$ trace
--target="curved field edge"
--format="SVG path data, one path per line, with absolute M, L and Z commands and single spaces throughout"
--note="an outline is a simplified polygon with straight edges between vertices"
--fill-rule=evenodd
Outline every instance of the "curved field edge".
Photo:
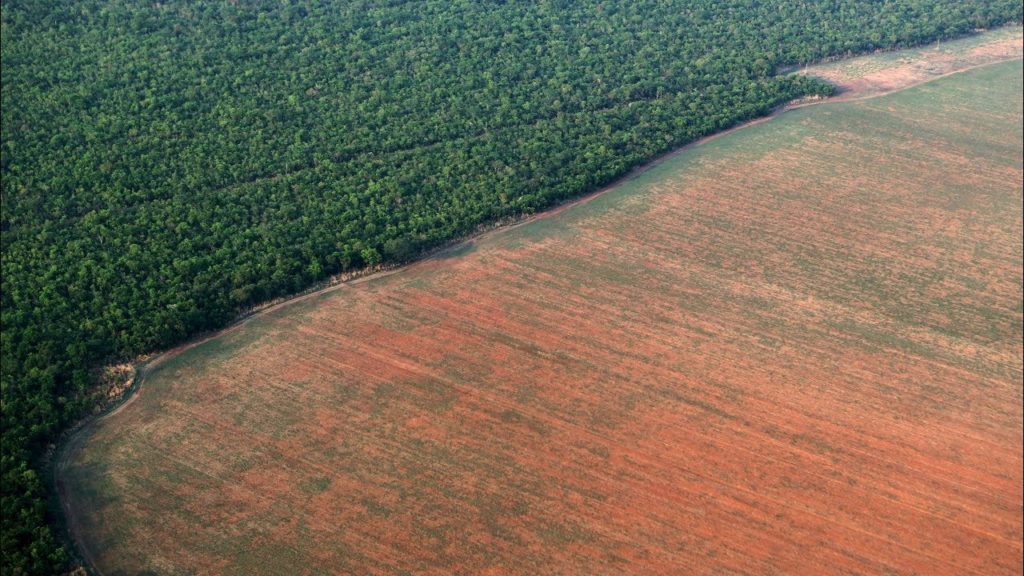
M 615 202 L 624 202 L 623 197 L 632 194 L 625 189 L 643 188 L 663 177 L 674 169 L 672 166 L 664 165 L 643 175 L 632 182 L 622 189 L 622 194 L 612 195 L 606 195 L 588 207 L 586 211 L 591 212 L 595 209 L 600 209 L 602 204 L 606 208 Z M 498 235 L 488 238 L 486 242 L 481 242 L 481 249 L 485 246 L 502 245 L 503 241 L 524 242 L 528 244 L 529 238 L 538 237 L 537 242 L 542 242 L 547 235 L 552 234 L 552 227 L 557 228 L 565 228 L 558 222 L 546 221 L 528 225 L 527 229 L 519 231 L 526 234 L 517 236 L 526 236 L 525 240 L 521 238 L 517 240 L 509 238 L 509 235 Z M 268 322 L 281 321 L 281 318 L 274 320 L 274 317 L 286 316 L 291 317 L 300 316 L 306 313 L 312 313 L 314 306 L 310 304 L 301 306 L 301 310 L 296 310 L 295 306 L 289 306 L 288 311 L 281 311 L 280 315 L 275 312 L 265 316 L 268 316 L 264 320 Z M 215 349 L 204 349 L 203 354 L 209 356 L 218 356 L 217 348 L 222 350 L 240 349 L 245 347 L 242 342 L 235 339 L 242 336 L 237 335 L 232 335 L 230 339 L 237 341 L 220 342 Z M 718 140 L 707 148 L 702 150 L 697 156 L 707 156 L 712 153 L 711 150 L 717 147 L 723 147 L 728 148 L 730 143 L 728 138 L 723 138 Z M 165 364 L 160 371 L 180 369 L 182 368 L 181 364 L 187 364 L 194 367 L 197 365 L 192 362 L 186 362 L 186 358 L 180 358 L 175 360 L 176 367 L 170 364 Z M 913 347 L 913 342 L 902 342 L 898 339 L 889 342 L 888 345 L 897 347 L 904 346 L 909 347 L 911 352 L 920 352 L 920 349 Z M 1017 375 L 1019 378 L 1019 367 L 1014 367 L 1012 362 L 1002 370 L 1010 369 L 1010 372 L 1005 372 L 1003 376 L 996 379 L 1000 381 L 1003 377 Z M 565 212 L 565 219 L 577 219 L 584 216 L 577 210 Z M 397 277 L 391 277 L 386 283 L 398 282 Z M 449 261 L 445 265 L 458 266 L 457 261 Z M 879 105 L 879 102 L 884 102 L 884 100 L 872 100 L 873 104 Z M 871 337 L 870 330 L 862 335 L 865 337 Z M 423 264 L 421 268 L 430 268 L 428 264 Z M 1001 363 L 997 362 L 994 366 L 996 370 Z M 868 329 L 866 326 L 859 329 L 862 330 Z M 201 354 L 195 351 L 191 355 Z M 1015 488 L 1019 491 L 1019 483 Z M 415 274 L 412 270 L 408 274 Z M 307 302 L 313 302 L 310 298 Z M 920 91 L 920 88 L 914 90 Z M 376 281 L 372 284 L 378 284 Z M 877 333 L 874 337 L 878 337 Z
M 780 107 L 770 114 L 711 135 L 666 153 L 631 171 L 616 181 L 594 192 L 560 203 L 545 211 L 511 220 L 503 219 L 487 225 L 467 237 L 457 239 L 437 249 L 421 255 L 420 259 L 427 260 L 468 250 L 480 235 L 528 223 L 539 218 L 544 218 L 595 198 L 627 182 L 643 172 L 688 149 L 745 127 L 770 120 L 780 113 L 792 108 L 820 103 L 812 101 Z M 246 310 L 237 320 L 226 327 L 208 334 L 203 334 L 167 351 L 146 355 L 146 359 L 135 366 L 145 372 L 168 355 L 174 355 L 226 332 L 235 330 L 253 316 L 296 300 L 304 299 L 368 277 L 390 274 L 402 269 L 403 265 L 389 264 L 343 273 L 316 284 L 292 296 L 277 298 Z M 945 43 L 941 55 L 955 54 L 959 56 L 954 65 L 966 70 L 978 65 L 986 56 L 979 58 L 972 54 L 963 54 L 967 50 L 983 46 L 1004 45 L 1009 41 L 1016 42 L 1011 57 L 1019 57 L 1021 28 L 1018 24 L 985 31 Z M 914 55 L 917 64 L 937 54 L 926 47 L 867 55 L 806 67 L 802 71 L 826 80 L 841 80 L 852 75 L 844 66 L 847 62 L 854 63 L 888 59 L 896 55 Z M 138 375 L 113 404 L 77 423 L 57 442 L 56 458 L 47 466 L 52 486 L 57 484 L 58 467 L 52 464 L 65 458 L 66 448 L 89 422 L 118 410 L 133 399 L 142 377 Z M 890 86 L 885 90 L 862 90 L 861 86 L 844 86 L 841 81 L 836 83 L 844 93 L 843 99 L 853 96 L 872 97 L 897 91 L 909 86 Z M 816 74 L 819 70 L 844 71 L 846 75 L 839 78 L 830 73 Z M 60 514 L 67 514 L 62 503 L 53 507 Z M 914 84 L 930 80 L 917 78 Z M 75 553 L 72 539 L 71 553 Z
M 947 42 L 942 54 L 963 54 L 964 49 L 998 46 L 1004 50 L 1000 58 L 992 60 L 985 54 L 979 59 L 970 57 L 954 60 L 951 66 L 937 73 L 926 69 L 922 76 L 885 89 L 845 84 L 851 78 L 860 78 L 858 64 L 869 63 L 876 59 L 910 55 L 910 67 L 918 68 L 936 52 L 928 49 L 908 49 L 863 56 L 804 67 L 800 72 L 834 83 L 843 94 L 824 100 L 815 99 L 789 103 L 776 109 L 770 114 L 704 137 L 666 153 L 637 168 L 603 188 L 543 211 L 511 222 L 501 221 L 485 227 L 480 231 L 432 251 L 410 264 L 381 266 L 358 270 L 336 276 L 290 297 L 274 299 L 247 310 L 228 326 L 193 339 L 169 350 L 147 356 L 133 365 L 129 383 L 119 398 L 69 431 L 75 435 L 90 422 L 112 415 L 132 400 L 143 375 L 164 361 L 198 345 L 237 329 L 260 314 L 341 288 L 393 274 L 422 262 L 458 256 L 473 250 L 476 242 L 487 235 L 504 232 L 559 213 L 590 201 L 629 182 L 645 172 L 690 149 L 742 129 L 769 121 L 787 111 L 820 104 L 864 100 L 892 94 L 951 75 L 1002 62 L 1020 59 L 1024 50 L 1024 27 L 1010 26 Z M 71 443 L 69 434 L 63 445 Z
M 5 113 L 5 179 L 5 215 L 5 237 L 4 312 L 4 331 L 15 343 L 4 348 L 3 374 L 10 427 L 5 426 L 5 450 L 21 459 L 4 474 L 7 516 L 25 519 L 26 523 L 4 523 L 4 538 L 5 564 L 22 570 L 30 548 L 38 572 L 57 569 L 41 567 L 48 559 L 58 563 L 61 552 L 52 548 L 37 497 L 44 490 L 34 469 L 36 457 L 53 437 L 87 406 L 88 369 L 98 361 L 135 355 L 178 343 L 190 335 L 228 323 L 238 307 L 300 289 L 304 283 L 324 275 L 324 261 L 328 272 L 359 264 L 362 251 L 353 241 L 336 250 L 321 245 L 339 238 L 336 215 L 345 209 L 336 202 L 337 213 L 318 184 L 331 184 L 332 192 L 364 189 L 362 176 L 352 185 L 310 175 L 305 182 L 284 182 L 209 202 L 195 203 L 192 184 L 199 181 L 203 190 L 234 175 L 251 176 L 257 167 L 268 174 L 295 164 L 293 152 L 302 146 L 287 128 L 268 138 L 248 128 L 270 121 L 270 126 L 284 126 L 276 112 L 293 110 L 296 101 L 307 107 L 314 102 L 292 92 L 293 84 L 275 81 L 243 83 L 249 87 L 274 91 L 269 108 L 236 96 L 252 90 L 217 90 L 244 68 L 228 64 L 236 55 L 265 63 L 245 70 L 272 79 L 301 76 L 302 67 L 285 65 L 297 36 L 308 30 L 318 4 L 307 5 L 300 26 L 289 26 L 283 18 L 259 18 L 269 25 L 250 28 L 251 33 L 235 37 L 235 21 L 251 21 L 258 15 L 247 5 L 233 11 L 231 3 L 209 7 L 215 18 L 195 18 L 188 2 L 156 5 L 120 2 L 83 5 L 74 2 L 40 3 L 7 2 L 4 6 L 4 93 Z M 837 52 L 839 46 L 856 49 L 872 48 L 879 40 L 865 37 L 868 26 L 860 25 L 873 13 L 894 15 L 902 23 L 904 10 L 881 4 L 842 12 L 841 25 L 829 44 L 818 44 L 817 19 L 833 20 L 831 13 L 802 5 L 784 5 L 807 18 L 752 3 L 742 12 L 759 11 L 762 18 L 743 18 L 739 24 L 779 22 L 788 30 L 769 43 L 773 49 L 799 47 L 805 58 Z M 919 11 L 906 26 L 884 28 L 884 44 L 913 43 L 1021 18 L 1020 7 L 1006 0 L 999 0 L 982 7 L 974 4 L 949 11 Z M 693 26 L 664 25 L 680 12 L 651 6 L 632 10 L 632 22 L 645 32 L 659 22 L 666 32 L 661 48 L 678 39 L 696 48 L 698 58 L 708 49 L 722 48 L 732 35 L 717 35 L 719 42 L 690 41 L 706 34 L 690 34 L 705 21 L 717 27 L 721 20 L 700 12 Z M 267 199 L 280 193 L 303 197 L 315 224 L 288 216 L 289 209 L 272 211 Z M 352 58 L 330 59 L 345 65 L 380 62 L 378 46 L 405 47 L 388 42 L 371 42 L 349 52 Z M 389 235 L 375 234 L 367 227 L 357 237 L 345 232 L 344 237 L 387 253 L 402 246 L 388 243 Z M 600 181 L 619 172 L 610 161 L 598 161 L 576 172 L 585 180 Z M 381 12 L 370 7 L 340 20 L 381 25 Z M 641 66 L 613 67 L 626 73 L 658 71 L 647 53 L 628 50 L 628 54 L 640 56 Z M 212 72 L 208 56 L 221 65 L 210 89 L 199 88 L 195 71 Z M 567 43 L 571 59 L 554 57 L 555 67 L 571 60 L 570 72 L 582 68 L 584 53 L 574 54 L 576 42 Z M 23 216 L 44 218 L 42 234 L 17 231 Z M 374 142 L 415 140 L 412 127 L 400 117 L 397 139 L 371 137 Z M 698 60 L 663 49 L 673 69 Z M 615 97 L 651 94 L 651 83 L 631 83 L 639 94 L 616 91 Z M 96 214 L 77 225 L 65 217 L 96 207 Z M 223 135 L 233 128 L 254 145 L 228 148 L 239 140 Z M 490 18 L 499 34 L 518 18 Z M 315 129 L 325 123 L 315 122 L 306 135 L 316 138 L 340 133 Z M 261 215 L 278 226 L 268 238 L 258 221 Z M 357 74 L 328 74 L 336 85 L 357 79 Z M 273 12 L 291 18 L 305 9 L 286 6 Z M 371 204 L 383 196 L 370 188 L 360 195 Z M 942 4 L 933 0 L 902 2 L 906 7 Z M 445 2 L 431 4 L 437 14 L 452 13 Z M 36 42 L 19 33 L 25 30 L 45 32 Z M 531 65 L 533 59 L 516 59 L 521 52 L 513 47 L 511 60 Z M 341 111 L 353 108 L 335 106 L 321 94 L 328 110 Z M 754 28 L 754 37 L 766 38 L 767 25 Z M 269 142 L 287 154 L 264 153 Z M 470 69 L 478 70 L 498 59 L 486 58 Z M 107 114 L 75 114 L 97 106 Z M 498 14 L 502 4 L 481 10 L 486 15 Z M 476 82 L 482 75 L 462 74 L 459 79 Z M 193 41 L 177 42 L 171 35 L 187 34 Z M 454 26 L 455 31 L 478 31 L 478 26 Z M 326 148 L 306 138 L 306 144 L 323 153 Z M 725 59 L 705 58 L 718 70 Z M 639 138 L 638 144 L 661 142 L 661 138 Z M 412 18 L 413 22 L 436 23 L 436 18 Z M 588 96 L 586 76 L 576 75 Z M 222 201 L 230 208 L 205 210 Z M 684 76 L 672 73 L 661 77 L 671 81 Z M 549 161 L 556 174 L 563 161 Z M 325 43 L 338 55 L 340 43 Z M 319 86 L 304 94 L 315 100 Z M 199 122 L 176 122 L 181 117 L 197 118 Z M 663 12 L 666 18 L 651 18 L 653 10 Z M 732 17 L 738 12 L 727 9 L 718 13 Z M 408 104 L 407 91 L 395 100 Z M 369 105 L 371 115 L 386 108 Z M 424 214 L 429 218 L 440 212 L 429 208 Z M 161 90 L 171 84 L 186 90 Z M 141 134 L 143 147 L 131 143 Z M 328 58 L 311 57 L 312 62 L 327 62 Z M 499 98 L 479 98 L 485 105 Z M 722 3 L 704 2 L 712 10 Z M 27 211 L 17 210 L 23 197 Z M 92 143 L 79 155 L 83 141 Z M 166 192 L 177 198 L 164 203 Z M 734 85 L 735 73 L 724 76 Z M 510 155 L 498 152 L 499 163 Z M 383 73 L 385 79 L 405 76 Z M 259 58 L 266 53 L 284 58 Z M 442 128 L 453 125 L 441 117 Z M 105 228 L 114 235 L 95 234 Z M 767 74 L 772 64 L 758 68 Z M 737 54 L 754 55 L 742 48 Z M 783 56 L 778 63 L 796 59 Z M 704 98 L 717 105 L 719 98 Z M 553 186 L 538 187 L 551 193 Z M 423 109 L 414 104 L 403 109 Z M 459 105 L 448 110 L 467 110 Z

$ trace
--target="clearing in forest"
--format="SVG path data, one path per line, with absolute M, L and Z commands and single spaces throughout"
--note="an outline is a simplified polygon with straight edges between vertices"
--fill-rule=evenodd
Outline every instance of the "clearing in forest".
M 1012 62 L 988 66 L 873 99 L 803 108 L 688 149 L 592 201 L 499 233 L 388 276 L 348 285 L 277 308 L 152 367 L 132 402 L 95 424 L 71 447 L 61 478 L 76 534 L 101 574 L 226 574 L 567 574 L 1020 574 L 1022 546 L 1022 67 Z
M 973 36 L 946 42 L 938 42 L 925 47 L 866 55 L 813 66 L 803 69 L 801 73 L 818 77 L 838 86 L 839 92 L 837 99 L 864 98 L 900 89 L 972 67 L 1024 57 L 1024 29 L 1020 26 L 1009 26 Z

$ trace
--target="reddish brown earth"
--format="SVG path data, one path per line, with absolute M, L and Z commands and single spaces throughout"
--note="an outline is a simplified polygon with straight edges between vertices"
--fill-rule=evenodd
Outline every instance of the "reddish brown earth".
M 503 232 L 407 269 L 270 310 L 236 329 L 153 365 L 133 402 L 97 422 L 71 448 L 61 479 L 81 542 L 101 574 L 238 574 L 1021 574 L 1024 423 L 1022 368 L 1022 78 L 1019 62 L 986 67 L 874 100 L 805 108 L 693 148 L 585 205 Z
M 946 43 L 941 42 L 922 48 L 870 55 L 811 67 L 800 72 L 822 78 L 837 86 L 839 93 L 836 100 L 868 97 L 897 90 L 976 66 L 1024 57 L 1024 30 L 1019 26 L 1012 26 Z

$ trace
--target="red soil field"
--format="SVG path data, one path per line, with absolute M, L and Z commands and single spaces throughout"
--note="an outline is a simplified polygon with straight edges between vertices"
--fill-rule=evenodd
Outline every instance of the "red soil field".
M 692 148 L 584 205 L 496 234 L 394 274 L 339 288 L 277 308 L 152 367 L 131 404 L 96 423 L 72 446 L 60 478 L 74 527 L 93 565 L 102 574 L 979 574 L 1021 574 L 1024 425 L 1022 367 L 1022 79 L 1020 62 L 985 67 L 872 100 L 807 107 Z

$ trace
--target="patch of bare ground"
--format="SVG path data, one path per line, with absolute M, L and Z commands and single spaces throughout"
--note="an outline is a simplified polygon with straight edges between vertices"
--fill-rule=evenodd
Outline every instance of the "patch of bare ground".
M 1024 57 L 1024 29 L 1018 25 L 979 35 L 944 43 L 940 42 L 924 48 L 872 55 L 808 67 L 798 72 L 822 78 L 834 84 L 839 88 L 838 100 L 868 97 L 900 90 L 939 77 L 975 67 Z

